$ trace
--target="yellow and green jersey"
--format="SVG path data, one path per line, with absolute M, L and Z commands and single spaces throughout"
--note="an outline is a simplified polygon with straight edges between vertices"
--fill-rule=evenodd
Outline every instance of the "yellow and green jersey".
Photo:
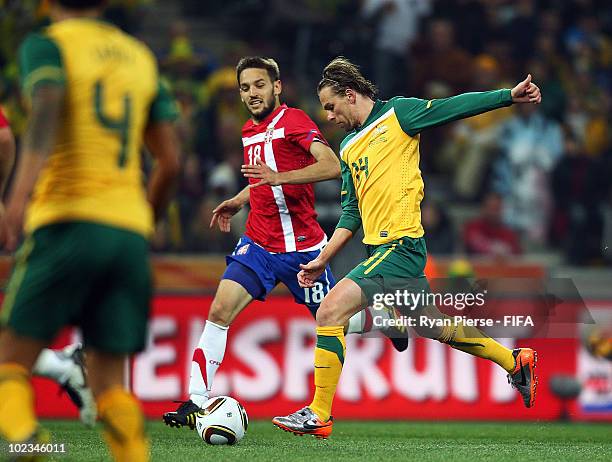
M 424 234 L 421 222 L 420 204 L 424 195 L 424 185 L 419 166 L 419 133 L 424 129 L 512 104 L 510 89 L 469 93 L 443 99 L 425 100 L 414 98 L 395 97 L 388 101 L 376 101 L 370 114 L 362 126 L 349 133 L 341 143 L 340 150 L 342 177 L 342 215 L 337 226 L 355 232 L 362 224 L 364 229 L 364 244 L 381 245 L 402 237 L 418 238 Z
M 93 19 L 68 19 L 53 24 L 39 33 L 28 36 L 20 48 L 20 65 L 23 93 L 28 100 L 38 86 L 52 84 L 65 86 L 65 98 L 61 119 L 53 150 L 37 181 L 27 212 L 25 228 L 28 233 L 47 224 L 63 221 L 85 221 L 101 223 L 148 235 L 153 229 L 152 211 L 144 192 L 140 155 L 146 124 L 175 119 L 178 114 L 176 104 L 160 81 L 155 57 L 145 45 L 110 24 Z

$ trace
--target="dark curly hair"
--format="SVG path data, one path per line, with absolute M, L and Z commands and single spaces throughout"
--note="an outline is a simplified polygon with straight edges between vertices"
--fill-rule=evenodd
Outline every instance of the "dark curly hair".
M 240 75 L 243 70 L 251 68 L 257 68 L 266 70 L 272 82 L 280 79 L 280 73 L 278 65 L 274 59 L 257 56 L 250 56 L 241 58 L 236 67 L 236 77 L 239 84 L 240 84 Z

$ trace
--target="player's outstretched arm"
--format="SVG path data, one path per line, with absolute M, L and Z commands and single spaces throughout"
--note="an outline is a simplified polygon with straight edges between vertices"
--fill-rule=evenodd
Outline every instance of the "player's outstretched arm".
M 322 142 L 314 141 L 310 147 L 310 152 L 317 162 L 303 168 L 284 172 L 276 172 L 260 160 L 254 165 L 243 165 L 241 170 L 246 178 L 260 179 L 260 182 L 251 185 L 255 187 L 265 185 L 275 186 L 285 184 L 299 184 L 312 183 L 340 177 L 340 166 L 339 161 L 331 148 Z
M 24 213 L 30 196 L 40 172 L 46 164 L 47 159 L 53 148 L 63 105 L 65 89 L 63 85 L 40 83 L 33 91 L 31 99 L 31 110 L 26 131 L 24 135 L 16 170 L 15 177 L 8 198 L 2 231 L 2 239 L 7 250 L 11 251 L 15 249 L 23 227 Z
M 394 108 L 402 129 L 410 136 L 414 136 L 427 128 L 438 126 L 457 120 L 473 116 L 516 103 L 524 103 L 539 104 L 542 99 L 540 89 L 533 83 L 529 74 L 526 79 L 519 83 L 512 89 L 506 89 L 478 92 L 465 93 L 447 98 L 428 100 L 416 98 L 397 98 L 394 103 Z
M 161 218 L 173 194 L 180 170 L 179 151 L 179 143 L 173 123 L 168 121 L 149 123 L 146 129 L 144 138 L 146 146 L 155 160 L 155 164 L 148 183 L 148 199 L 153 209 L 156 223 Z
M 236 195 L 232 198 L 222 202 L 213 211 L 213 215 L 209 226 L 212 228 L 217 224 L 219 228 L 222 232 L 230 232 L 231 226 L 231 218 L 250 200 L 250 185 L 248 185 Z

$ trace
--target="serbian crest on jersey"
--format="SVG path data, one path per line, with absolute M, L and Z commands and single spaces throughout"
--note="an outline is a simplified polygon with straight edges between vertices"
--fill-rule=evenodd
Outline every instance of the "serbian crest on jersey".
M 267 144 L 272 142 L 274 133 L 274 127 L 268 127 L 265 133 L 264 139 L 264 143 Z

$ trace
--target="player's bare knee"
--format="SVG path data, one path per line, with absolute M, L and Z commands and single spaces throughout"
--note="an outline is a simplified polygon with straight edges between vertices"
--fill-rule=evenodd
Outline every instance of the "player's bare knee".
M 339 320 L 337 305 L 331 302 L 326 302 L 325 299 L 317 311 L 316 318 L 317 326 L 321 327 L 326 326 L 336 326 L 346 324 L 340 318 Z
M 222 326 L 229 326 L 233 320 L 233 307 L 228 303 L 224 301 L 215 299 L 211 305 L 210 310 L 208 316 L 208 321 L 216 324 Z

